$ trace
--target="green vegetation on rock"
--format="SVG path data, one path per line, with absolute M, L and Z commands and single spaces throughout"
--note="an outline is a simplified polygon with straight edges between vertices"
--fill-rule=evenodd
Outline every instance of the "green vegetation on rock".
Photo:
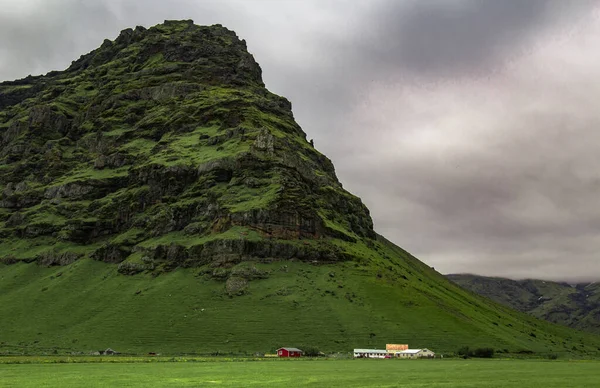
M 336 238 L 373 238 L 372 221 L 360 200 L 342 190 L 330 161 L 313 148 L 293 118 L 290 102 L 265 90 L 260 68 L 234 33 L 220 26 L 200 27 L 188 21 L 169 21 L 155 27 L 124 30 L 114 42 L 106 40 L 100 48 L 78 59 L 65 71 L 0 84 L 1 171 L 0 236 L 6 238 L 0 259 L 7 263 L 17 260 L 34 261 L 60 244 L 97 245 L 96 250 L 83 256 L 110 262 L 121 262 L 158 239 L 167 245 L 178 244 L 188 266 L 200 264 L 186 249 L 202 250 L 204 242 L 234 238 L 233 242 L 223 243 L 223 255 L 255 256 L 255 251 L 262 250 L 260 257 L 271 257 L 271 244 L 256 238 L 254 248 L 239 245 L 240 234 L 227 232 L 239 226 L 272 241 L 302 238 L 316 241 L 334 252 Z M 45 239 L 38 249 L 21 249 L 24 239 Z M 146 252 L 155 261 L 172 262 L 172 256 Z M 141 232 L 133 239 L 125 238 L 131 228 Z M 329 261 L 348 259 L 343 253 L 329 257 Z M 306 259 L 319 260 L 317 253 L 307 255 Z M 336 213 L 335 222 L 326 217 Z

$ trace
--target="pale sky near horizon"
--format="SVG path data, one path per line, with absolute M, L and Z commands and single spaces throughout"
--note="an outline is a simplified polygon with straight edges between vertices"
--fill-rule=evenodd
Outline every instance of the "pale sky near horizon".
M 0 80 L 9 80 L 63 69 L 80 56 L 98 47 L 105 38 L 114 39 L 122 29 L 139 25 L 149 27 L 168 19 L 193 19 L 196 24 L 223 24 L 247 41 L 248 47 L 263 70 L 266 87 L 292 101 L 294 116 L 317 148 L 333 160 L 339 178 L 348 190 L 361 197 L 373 215 L 376 230 L 443 274 L 465 272 L 516 278 L 529 277 L 573 281 L 600 280 L 600 110 L 595 106 L 600 99 L 600 0 L 307 0 L 303 1 L 261 0 L 0 0 Z

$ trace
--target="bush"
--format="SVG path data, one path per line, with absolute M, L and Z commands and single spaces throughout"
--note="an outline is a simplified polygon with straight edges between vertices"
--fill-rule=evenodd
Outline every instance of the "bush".
M 303 356 L 310 357 L 318 357 L 320 354 L 320 350 L 315 346 L 304 346 L 300 349 L 303 351 Z
M 466 359 L 471 357 L 484 358 L 492 358 L 495 352 L 494 348 L 478 348 L 471 350 L 469 346 L 464 346 L 459 348 L 457 352 L 458 355 Z
M 527 349 L 522 349 L 517 351 L 518 354 L 527 355 L 531 355 L 535 353 L 531 350 Z
M 558 354 L 554 353 L 550 354 L 546 357 L 551 360 L 555 360 L 558 359 Z
M 470 350 L 469 346 L 464 346 L 460 348 L 459 348 L 457 352 L 458 355 L 463 357 L 464 358 L 468 358 L 473 356 L 473 352 Z
M 473 355 L 474 357 L 483 358 L 492 358 L 495 352 L 493 348 L 478 348 L 473 351 Z

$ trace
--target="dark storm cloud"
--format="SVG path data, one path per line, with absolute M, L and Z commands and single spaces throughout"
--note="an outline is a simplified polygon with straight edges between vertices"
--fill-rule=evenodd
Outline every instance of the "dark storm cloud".
M 269 89 L 292 100 L 295 116 L 317 147 L 334 161 L 340 179 L 349 190 L 362 197 L 371 210 L 377 230 L 442 272 L 473 272 L 491 275 L 564 279 L 599 278 L 600 206 L 596 204 L 600 185 L 600 158 L 598 153 L 600 117 L 594 104 L 600 96 L 600 53 L 596 55 L 600 33 L 596 1 L 520 0 L 404 0 L 308 1 L 79 0 L 0 0 L 0 79 L 11 79 L 68 67 L 71 61 L 100 45 L 105 38 L 114 39 L 122 29 L 139 25 L 150 26 L 168 19 L 192 19 L 198 24 L 223 24 L 245 39 L 263 70 L 263 76 Z

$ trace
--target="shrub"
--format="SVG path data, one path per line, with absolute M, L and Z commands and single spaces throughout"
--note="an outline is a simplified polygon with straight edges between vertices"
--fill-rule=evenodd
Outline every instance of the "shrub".
M 493 348 L 478 348 L 473 351 L 473 355 L 474 357 L 483 358 L 492 358 L 495 352 Z
M 303 351 L 303 356 L 310 357 L 317 357 L 320 355 L 320 351 L 318 347 L 314 346 L 304 346 L 300 349 Z
M 471 350 L 469 346 L 464 346 L 459 348 L 457 352 L 458 355 L 466 359 L 471 357 L 484 358 L 492 358 L 495 352 L 494 348 L 478 348 Z
M 555 360 L 558 359 L 558 354 L 554 353 L 550 354 L 546 357 L 551 360 Z
M 533 354 L 535 353 L 531 350 L 527 349 L 522 349 L 517 351 L 518 354 L 529 355 Z
M 459 348 L 457 352 L 458 355 L 463 357 L 464 358 L 468 358 L 472 356 L 473 356 L 473 352 L 470 350 L 469 346 L 464 346 L 460 348 Z
M 16 264 L 19 261 L 14 256 L 10 255 L 3 257 L 0 258 L 0 263 L 2 263 L 8 265 Z

